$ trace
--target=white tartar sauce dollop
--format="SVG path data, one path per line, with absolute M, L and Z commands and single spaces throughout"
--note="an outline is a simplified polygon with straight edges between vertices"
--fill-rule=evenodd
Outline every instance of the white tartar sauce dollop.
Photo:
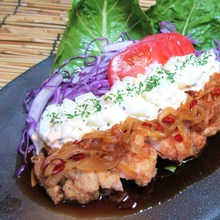
M 172 57 L 163 67 L 159 64 L 153 64 L 148 67 L 146 75 L 139 74 L 136 78 L 130 77 L 126 77 L 116 83 L 112 86 L 111 90 L 101 97 L 95 97 L 91 92 L 77 97 L 74 101 L 68 99 L 64 99 L 62 104 L 52 104 L 47 106 L 41 117 L 39 128 L 39 137 L 49 146 L 53 148 L 60 148 L 65 142 L 72 141 L 80 141 L 83 135 L 86 133 L 99 130 L 107 130 L 117 123 L 123 122 L 128 116 L 142 120 L 151 120 L 157 118 L 159 112 L 166 107 L 170 107 L 177 109 L 181 103 L 184 103 L 187 97 L 185 91 L 189 90 L 193 90 L 197 91 L 204 88 L 205 84 L 213 73 L 220 73 L 220 64 L 216 59 L 214 52 L 207 52 L 197 57 L 192 54 L 186 56 L 176 57 Z

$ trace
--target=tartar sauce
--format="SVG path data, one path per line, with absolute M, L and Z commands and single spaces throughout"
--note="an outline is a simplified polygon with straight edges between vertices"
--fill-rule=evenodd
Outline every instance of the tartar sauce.
M 83 135 L 86 133 L 99 130 L 107 130 L 117 123 L 123 122 L 128 116 L 144 120 L 151 120 L 157 118 L 159 112 L 166 107 L 170 107 L 177 109 L 181 103 L 184 103 L 187 97 L 185 91 L 190 90 L 198 90 L 203 89 L 205 84 L 214 72 L 220 72 L 220 64 L 216 59 L 214 52 L 207 52 L 198 57 L 192 54 L 185 56 L 171 58 L 164 67 L 159 64 L 153 64 L 146 68 L 146 75 L 139 74 L 137 78 L 130 77 L 126 77 L 114 84 L 109 92 L 99 98 L 90 93 L 79 96 L 73 101 L 65 98 L 62 104 L 54 104 L 48 105 L 41 117 L 39 129 L 39 136 L 47 145 L 53 148 L 60 148 L 66 142 L 75 140 L 80 141 Z

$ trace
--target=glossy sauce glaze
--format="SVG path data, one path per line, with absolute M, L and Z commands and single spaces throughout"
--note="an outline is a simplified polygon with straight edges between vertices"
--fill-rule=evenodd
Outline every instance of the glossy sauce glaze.
M 207 145 L 199 157 L 185 163 L 176 169 L 175 174 L 162 168 L 166 164 L 170 165 L 170 162 L 163 160 L 158 160 L 158 165 L 157 163 L 158 171 L 156 177 L 147 187 L 138 187 L 133 181 L 123 181 L 126 195 L 123 195 L 124 200 L 119 203 L 115 201 L 122 199 L 120 194 L 101 197 L 99 201 L 95 201 L 85 206 L 74 203 L 65 203 L 58 206 L 54 206 L 53 203 L 43 188 L 38 185 L 32 189 L 30 182 L 31 163 L 22 174 L 19 180 L 17 180 L 17 184 L 24 194 L 26 196 L 35 203 L 53 212 L 60 213 L 77 218 L 87 218 L 119 216 L 123 216 L 140 212 L 149 208 L 162 204 L 181 192 L 184 193 L 184 190 L 189 186 L 201 180 L 220 168 L 220 150 L 219 146 L 220 138 L 220 134 L 218 134 L 208 139 Z

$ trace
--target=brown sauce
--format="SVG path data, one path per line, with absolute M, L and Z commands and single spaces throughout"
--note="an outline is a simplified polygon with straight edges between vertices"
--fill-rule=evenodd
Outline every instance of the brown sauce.
M 31 167 L 28 167 L 22 174 L 20 178 L 17 182 L 18 186 L 22 190 L 24 194 L 39 205 L 47 208 L 54 212 L 60 213 L 79 218 L 90 218 L 110 216 L 123 216 L 139 212 L 142 210 L 155 206 L 166 201 L 181 192 L 188 186 L 204 178 L 212 173 L 220 167 L 220 147 L 218 146 L 220 142 L 220 134 L 208 139 L 208 144 L 202 152 L 200 156 L 182 165 L 173 173 L 160 168 L 168 161 L 159 160 L 157 165 L 158 169 L 156 178 L 146 187 L 139 187 L 131 181 L 123 181 L 124 187 L 127 194 L 125 201 L 118 204 L 112 200 L 117 198 L 117 196 L 111 196 L 111 200 L 107 197 L 102 197 L 99 201 L 95 201 L 85 206 L 74 203 L 66 203 L 58 206 L 54 206 L 52 200 L 47 195 L 44 189 L 38 185 L 33 189 L 30 185 L 30 174 Z

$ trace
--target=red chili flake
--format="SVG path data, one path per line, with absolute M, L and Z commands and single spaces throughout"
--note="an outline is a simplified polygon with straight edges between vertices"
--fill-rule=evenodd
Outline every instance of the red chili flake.
M 147 122 L 143 122 L 143 126 L 145 126 L 149 128 L 153 127 L 152 126 L 152 124 Z
M 44 171 L 45 171 L 51 161 L 52 160 L 48 160 L 48 159 L 53 153 L 52 152 L 48 154 L 44 161 L 41 165 L 41 170 Z
M 72 144 L 79 144 L 81 142 L 77 140 L 76 140 L 72 142 L 74 143 Z
M 190 102 L 189 106 L 190 110 L 196 105 L 197 105 L 197 101 L 198 100 L 194 99 Z
M 166 123 L 167 124 L 172 125 L 175 121 L 175 119 L 169 116 L 165 116 L 162 120 L 162 122 Z
M 60 172 L 64 169 L 65 165 L 65 161 L 64 160 L 59 158 L 54 158 L 56 159 L 51 160 L 51 162 L 54 166 L 55 165 L 51 173 L 51 175 L 54 175 Z
M 219 96 L 220 96 L 220 88 L 216 88 L 212 90 L 210 94 L 211 94 L 212 97 Z
M 174 139 L 178 142 L 182 142 L 183 140 L 183 138 L 181 134 L 176 134 L 174 137 Z
M 155 125 L 157 131 L 163 132 L 162 131 L 165 129 L 158 123 L 156 123 L 156 127 Z
M 44 172 L 48 166 L 50 164 L 47 162 L 45 162 L 46 160 L 41 164 L 41 170 Z
M 72 159 L 76 161 L 77 161 L 81 160 L 85 158 L 85 155 L 82 153 L 78 153 L 80 154 L 76 154 L 70 157 L 70 159 Z

